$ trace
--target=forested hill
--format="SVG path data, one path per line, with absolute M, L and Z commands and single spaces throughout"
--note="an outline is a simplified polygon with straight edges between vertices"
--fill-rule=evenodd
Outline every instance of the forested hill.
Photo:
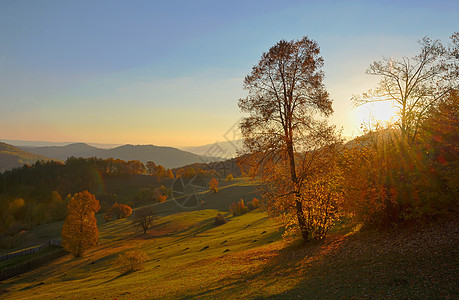
M 98 157 L 105 150 L 99 148 L 88 145 L 84 143 L 74 143 L 63 146 L 51 146 L 35 147 L 23 146 L 19 148 L 30 152 L 35 154 L 42 155 L 65 161 L 67 158 L 72 156 L 77 157 L 81 157 L 85 158 L 90 157 Z
M 125 161 L 138 160 L 145 164 L 150 160 L 167 168 L 175 168 L 205 161 L 209 161 L 209 157 L 204 159 L 200 156 L 192 153 L 175 148 L 150 145 L 125 145 L 110 149 L 103 149 L 95 147 L 82 143 L 76 143 L 63 146 L 33 147 L 21 147 L 21 149 L 37 154 L 58 159 L 65 160 L 70 156 L 87 158 L 91 157 L 120 159 Z
M 32 164 L 39 160 L 49 161 L 51 159 L 42 155 L 40 155 L 28 152 L 8 144 L 0 142 L 0 173 L 7 170 L 14 168 L 23 166 L 25 164 Z

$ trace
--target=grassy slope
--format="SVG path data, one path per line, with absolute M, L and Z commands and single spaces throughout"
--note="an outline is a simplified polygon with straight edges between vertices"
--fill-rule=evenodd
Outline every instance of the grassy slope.
M 354 231 L 347 225 L 338 225 L 326 240 L 299 247 L 298 242 L 285 243 L 264 213 L 257 211 L 233 218 L 225 225 L 214 227 L 212 223 L 218 209 L 204 207 L 203 210 L 165 214 L 157 220 L 154 228 L 145 236 L 132 228 L 130 221 L 125 219 L 114 221 L 100 225 L 99 245 L 86 253 L 85 257 L 78 259 L 66 256 L 47 266 L 0 283 L 0 291 L 7 290 L 0 296 L 8 299 L 61 298 L 116 298 L 121 299 L 144 298 L 245 298 L 268 297 L 291 298 L 299 296 L 303 298 L 329 298 L 352 297 L 356 298 L 419 297 L 455 298 L 459 297 L 457 284 L 459 223 L 456 215 L 439 220 L 426 227 L 411 227 L 392 232 Z M 119 266 L 114 263 L 119 254 L 130 249 L 143 249 L 149 256 L 144 269 L 131 274 L 123 274 Z M 232 188 L 222 189 L 215 201 L 228 201 L 225 196 L 237 197 L 235 189 L 243 187 L 239 185 Z

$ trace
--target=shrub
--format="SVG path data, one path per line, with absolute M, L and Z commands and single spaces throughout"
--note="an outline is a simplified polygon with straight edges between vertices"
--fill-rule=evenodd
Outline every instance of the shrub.
M 126 273 L 135 271 L 140 270 L 143 268 L 143 264 L 148 258 L 147 254 L 144 252 L 140 250 L 131 250 L 121 254 L 116 262 L 116 266 L 121 266 Z
M 233 176 L 234 175 L 230 174 L 226 177 L 226 181 L 230 182 L 231 181 L 233 180 Z
M 231 212 L 233 216 L 238 216 L 244 214 L 248 211 L 248 209 L 245 205 L 243 200 L 241 197 L 241 200 L 237 202 L 232 203 L 230 207 L 230 212 Z
M 214 224 L 215 225 L 217 226 L 225 224 L 227 221 L 224 216 L 220 213 L 218 214 L 217 215 L 215 219 Z
M 217 193 L 218 191 L 218 184 L 219 184 L 218 180 L 214 177 L 210 180 L 209 184 L 209 188 L 213 193 Z
M 104 215 L 104 220 L 107 222 L 111 220 L 115 217 L 118 219 L 123 218 L 129 217 L 132 213 L 132 209 L 130 206 L 122 204 L 115 203 L 112 207 L 108 209 L 106 213 Z
M 154 197 L 158 203 L 161 203 L 167 200 L 167 198 L 171 193 L 172 192 L 163 185 L 161 185 L 161 187 L 155 189 L 154 192 Z
M 248 211 L 251 211 L 255 209 L 259 208 L 259 200 L 257 198 L 253 198 L 253 200 L 247 203 L 247 207 Z

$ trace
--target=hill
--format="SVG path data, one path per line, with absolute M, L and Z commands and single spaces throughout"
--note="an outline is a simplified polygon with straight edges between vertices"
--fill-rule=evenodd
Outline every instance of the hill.
M 229 158 L 233 158 L 237 156 L 237 152 L 242 146 L 242 140 L 236 140 L 234 141 L 229 141 L 219 142 L 198 146 L 194 146 L 182 147 L 181 149 L 198 155 L 217 156 L 222 157 L 227 159 Z
M 139 160 L 144 163 L 151 160 L 157 164 L 160 164 L 167 168 L 174 168 L 194 163 L 204 161 L 201 156 L 175 148 L 171 147 L 148 145 L 124 145 L 113 149 L 109 149 L 102 153 L 103 157 L 101 158 L 111 158 L 109 157 L 118 158 L 124 160 Z
M 25 164 L 32 164 L 38 160 L 42 160 L 47 161 L 51 159 L 42 155 L 31 153 L 20 149 L 11 145 L 1 142 L 0 143 L 0 173 L 6 170 L 9 170 L 17 167 L 21 167 Z
M 63 146 L 75 143 L 76 142 L 61 142 L 39 141 L 32 141 L 18 140 L 0 139 L 0 142 L 2 142 L 18 147 L 35 147 L 56 146 Z M 100 148 L 107 149 L 116 147 L 122 145 L 120 144 L 116 144 L 96 143 L 87 143 L 88 145 Z
M 77 157 L 85 157 L 83 158 L 92 157 L 98 157 L 105 150 L 99 148 L 88 145 L 84 143 L 75 143 L 62 146 L 55 146 L 33 147 L 28 147 L 24 146 L 20 149 L 26 150 L 32 153 L 45 156 L 54 158 L 65 161 L 67 158 L 72 156 Z
M 168 168 L 176 168 L 182 166 L 209 160 L 209 158 L 204 158 L 198 155 L 186 151 L 180 150 L 176 148 L 150 145 L 125 145 L 109 149 L 102 149 L 82 143 L 74 143 L 69 145 L 61 146 L 31 147 L 20 147 L 22 149 L 33 153 L 62 160 L 66 160 L 70 156 L 88 158 L 88 157 L 111 158 L 119 159 L 127 161 L 132 160 L 138 160 L 145 164 L 149 160 Z M 212 158 L 212 160 L 219 160 L 219 158 Z
M 458 294 L 457 284 L 458 226 L 457 215 L 445 216 L 429 224 L 404 228 L 388 232 L 372 230 L 361 230 L 346 223 L 338 224 L 325 240 L 304 245 L 294 242 L 286 243 L 265 213 L 256 210 L 238 217 L 231 217 L 227 210 L 206 209 L 167 215 L 157 218 L 152 229 L 145 235 L 134 229 L 129 219 L 122 219 L 104 223 L 98 218 L 100 232 L 98 245 L 79 259 L 68 255 L 38 269 L 0 282 L 1 297 L 5 299 L 53 298 L 90 299 L 258 299 L 262 298 L 289 299 L 341 299 L 433 298 L 456 299 Z M 144 265 L 144 269 L 133 273 L 125 273 L 117 262 L 118 255 L 131 250 L 141 250 L 149 256 Z M 213 225 L 214 216 L 221 211 L 229 222 L 217 227 Z

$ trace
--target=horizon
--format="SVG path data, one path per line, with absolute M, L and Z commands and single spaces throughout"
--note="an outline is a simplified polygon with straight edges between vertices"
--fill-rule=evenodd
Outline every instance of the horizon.
M 224 3 L 209 1 L 174 1 L 168 2 L 140 1 L 133 5 L 127 2 L 85 1 L 67 2 L 46 0 L 38 2 L 13 1 L 0 3 L 0 95 L 0 139 L 60 143 L 71 141 L 102 145 L 147 144 L 180 148 L 206 145 L 227 140 L 227 135 L 243 115 L 236 102 L 247 94 L 242 88 L 243 80 L 264 53 L 281 39 L 292 40 L 307 36 L 318 42 L 324 59 L 325 85 L 333 102 L 334 115 L 328 120 L 342 130 L 345 136 L 358 136 L 360 125 L 370 113 L 383 120 L 391 116 L 391 108 L 387 106 L 353 108 L 350 97 L 375 87 L 377 80 L 364 73 L 370 64 L 385 57 L 414 56 L 419 50 L 418 41 L 425 36 L 446 42 L 457 26 L 458 3 L 446 0 L 433 3 L 426 1 L 376 1 L 372 2 L 298 1 L 293 0 L 282 3 L 261 1 Z M 418 17 L 406 19 L 407 12 Z
M 169 145 L 147 144 L 134 144 L 130 143 L 124 144 L 116 144 L 94 143 L 78 141 L 65 142 L 61 141 L 56 142 L 52 141 L 40 141 L 20 140 L 0 139 L 0 143 L 1 142 L 14 146 L 19 147 L 42 147 L 61 146 L 65 146 L 73 144 L 84 144 L 103 149 L 110 149 L 122 146 L 146 146 L 167 147 L 181 149 L 181 150 L 189 148 L 197 148 L 204 147 L 227 142 L 230 143 L 234 142 L 238 142 L 241 140 L 221 141 L 217 141 L 213 143 L 191 146 L 173 146 Z

